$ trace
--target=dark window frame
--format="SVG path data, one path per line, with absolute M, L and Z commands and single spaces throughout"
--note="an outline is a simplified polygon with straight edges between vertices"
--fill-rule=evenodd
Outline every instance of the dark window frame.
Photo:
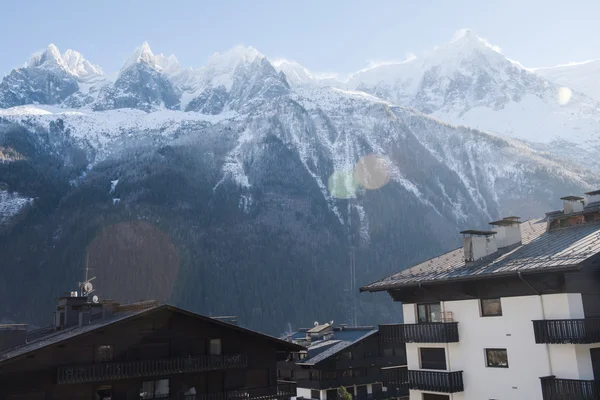
M 419 364 L 421 369 L 432 370 L 437 370 L 442 371 L 447 370 L 448 364 L 445 348 L 441 347 L 419 347 Z M 443 368 L 441 368 L 441 361 L 438 366 L 434 364 L 438 362 L 435 360 L 432 368 L 431 360 L 424 359 L 423 352 L 427 353 L 428 352 L 432 353 L 437 352 L 443 354 L 443 358 L 444 362 Z
M 168 392 L 167 396 L 171 396 L 171 378 L 169 377 L 162 377 L 164 378 L 159 378 L 148 380 L 144 380 L 140 383 L 142 383 L 142 387 L 140 389 L 140 393 L 143 388 L 143 383 L 148 383 L 152 382 L 153 384 L 153 390 L 152 397 L 141 397 L 140 395 L 140 398 L 145 399 L 163 399 L 166 397 L 162 395 L 157 395 L 156 390 L 157 392 L 157 386 L 158 382 L 166 380 L 168 384 L 168 388 L 169 394 Z
M 418 303 L 416 306 L 417 319 L 417 323 L 433 323 L 442 322 L 442 314 L 441 303 L 439 302 L 434 302 L 430 303 Z M 435 321 L 432 320 L 431 313 L 431 306 L 438 306 L 439 308 L 439 320 Z M 425 307 L 426 312 L 425 317 L 425 321 L 422 321 L 420 317 L 421 315 L 419 310 L 421 306 Z
M 486 348 L 484 352 L 485 356 L 486 367 L 491 368 L 509 368 L 508 355 L 507 349 L 505 348 Z M 497 351 L 504 352 L 506 356 L 506 365 L 494 365 L 490 363 L 490 359 L 489 352 L 492 351 Z
M 480 307 L 480 313 L 481 317 L 498 317 L 503 316 L 503 312 L 501 298 L 497 297 L 499 298 L 492 298 L 480 299 L 479 303 Z M 499 303 L 500 307 L 499 308 L 499 313 L 486 313 L 485 311 L 484 302 L 487 301 L 495 301 L 496 299 Z

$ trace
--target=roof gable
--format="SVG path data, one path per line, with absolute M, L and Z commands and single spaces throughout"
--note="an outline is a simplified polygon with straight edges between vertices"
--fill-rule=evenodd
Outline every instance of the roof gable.
M 198 314 L 170 305 L 161 305 L 138 310 L 123 311 L 99 320 L 93 321 L 89 324 L 81 327 L 77 326 L 50 333 L 17 347 L 0 352 L 0 364 L 26 355 L 32 352 L 40 350 L 48 346 L 64 343 L 74 338 L 83 336 L 99 329 L 125 322 L 137 317 L 146 316 L 166 310 L 200 320 L 235 331 L 252 336 L 252 337 L 265 340 L 274 344 L 277 351 L 298 351 L 304 349 L 302 346 L 286 341 L 255 331 L 234 325 L 215 319 Z

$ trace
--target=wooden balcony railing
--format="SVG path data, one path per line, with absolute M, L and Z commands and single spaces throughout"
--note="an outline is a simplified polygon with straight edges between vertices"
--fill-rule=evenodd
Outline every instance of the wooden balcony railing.
M 290 384 L 291 385 L 279 385 L 275 387 L 253 388 L 224 392 L 189 395 L 172 395 L 166 398 L 169 400 L 286 400 L 296 396 L 295 386 Z
M 585 400 L 600 399 L 600 382 L 595 380 L 583 380 L 561 379 L 557 379 L 553 376 L 549 376 L 540 378 L 541 382 L 543 398 L 545 400 Z
M 445 372 L 414 370 L 408 370 L 408 378 L 410 389 L 430 391 L 445 393 L 455 393 L 464 391 L 462 371 L 450 372 Z
M 458 326 L 458 322 L 438 322 L 434 323 L 402 324 L 384 325 L 380 325 L 379 329 L 381 340 L 385 343 L 392 343 L 396 344 L 409 343 L 453 343 L 459 341 Z
M 587 344 L 600 343 L 600 318 L 587 318 L 585 319 L 546 320 L 534 320 L 533 323 L 536 343 L 545 344 Z
M 62 366 L 58 368 L 57 379 L 57 384 L 66 384 L 114 380 L 136 377 L 145 377 L 180 373 L 197 372 L 246 367 L 248 358 L 243 354 L 235 354 L 233 355 L 203 355 L 188 357 L 153 360 L 145 360 L 125 362 L 114 362 L 84 365 Z

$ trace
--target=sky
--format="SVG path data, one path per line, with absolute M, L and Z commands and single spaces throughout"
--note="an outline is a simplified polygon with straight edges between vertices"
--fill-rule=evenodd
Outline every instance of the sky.
M 3 16 L 0 30 L 0 75 L 5 75 L 13 68 L 23 65 L 33 53 L 53 42 L 62 51 L 71 48 L 80 52 L 90 61 L 101 66 L 106 73 L 118 71 L 129 55 L 144 41 L 148 41 L 154 53 L 175 54 L 183 66 L 203 66 L 211 54 L 240 45 L 251 45 L 271 59 L 283 58 L 299 62 L 313 72 L 346 74 L 363 68 L 372 63 L 405 59 L 411 52 L 418 55 L 450 40 L 460 28 L 469 28 L 499 47 L 506 56 L 528 67 L 541 67 L 600 58 L 600 1 L 512 0 L 428 0 L 424 1 L 382 0 L 375 1 L 331 0 L 184 1 L 180 0 L 60 1 L 2 0 L 0 12 Z

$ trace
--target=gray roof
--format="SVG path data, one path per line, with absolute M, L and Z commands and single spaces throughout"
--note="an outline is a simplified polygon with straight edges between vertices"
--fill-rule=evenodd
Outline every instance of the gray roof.
M 484 278 L 500 276 L 522 272 L 537 272 L 551 269 L 576 268 L 584 261 L 600 252 L 600 223 L 584 224 L 546 232 L 547 218 L 523 222 L 520 226 L 522 238 L 522 244 L 499 256 L 474 265 L 465 263 L 463 249 L 459 248 L 411 267 L 386 278 L 362 287 L 360 291 L 381 291 L 404 286 L 410 286 L 422 283 L 433 283 L 451 280 L 461 280 L 475 278 Z
M 92 321 L 90 324 L 81 327 L 77 326 L 58 331 L 53 332 L 49 334 L 35 339 L 25 344 L 5 351 L 0 353 L 0 363 L 12 358 L 55 344 L 65 341 L 71 338 L 100 328 L 114 323 L 149 311 L 159 307 L 154 307 L 136 311 L 121 312 L 105 318 Z
M 341 330 L 336 329 L 333 333 L 333 338 L 328 340 L 320 340 L 312 342 L 307 349 L 307 358 L 296 364 L 301 365 L 314 365 L 340 352 L 354 344 L 378 332 L 378 330 L 371 327 L 367 328 L 348 328 Z M 289 340 L 300 339 L 307 337 L 305 331 L 298 331 L 287 337 Z
M 198 314 L 166 304 L 138 309 L 121 311 L 105 318 L 90 321 L 90 324 L 81 327 L 77 326 L 58 331 L 33 339 L 22 345 L 0 352 L 0 364 L 6 361 L 46 347 L 63 342 L 69 339 L 130 318 L 139 315 L 152 312 L 161 309 L 167 309 L 196 318 L 212 322 L 218 325 L 225 326 L 233 330 L 239 331 L 274 342 L 277 346 L 277 350 L 297 351 L 305 349 L 304 347 L 281 339 L 225 322 Z

